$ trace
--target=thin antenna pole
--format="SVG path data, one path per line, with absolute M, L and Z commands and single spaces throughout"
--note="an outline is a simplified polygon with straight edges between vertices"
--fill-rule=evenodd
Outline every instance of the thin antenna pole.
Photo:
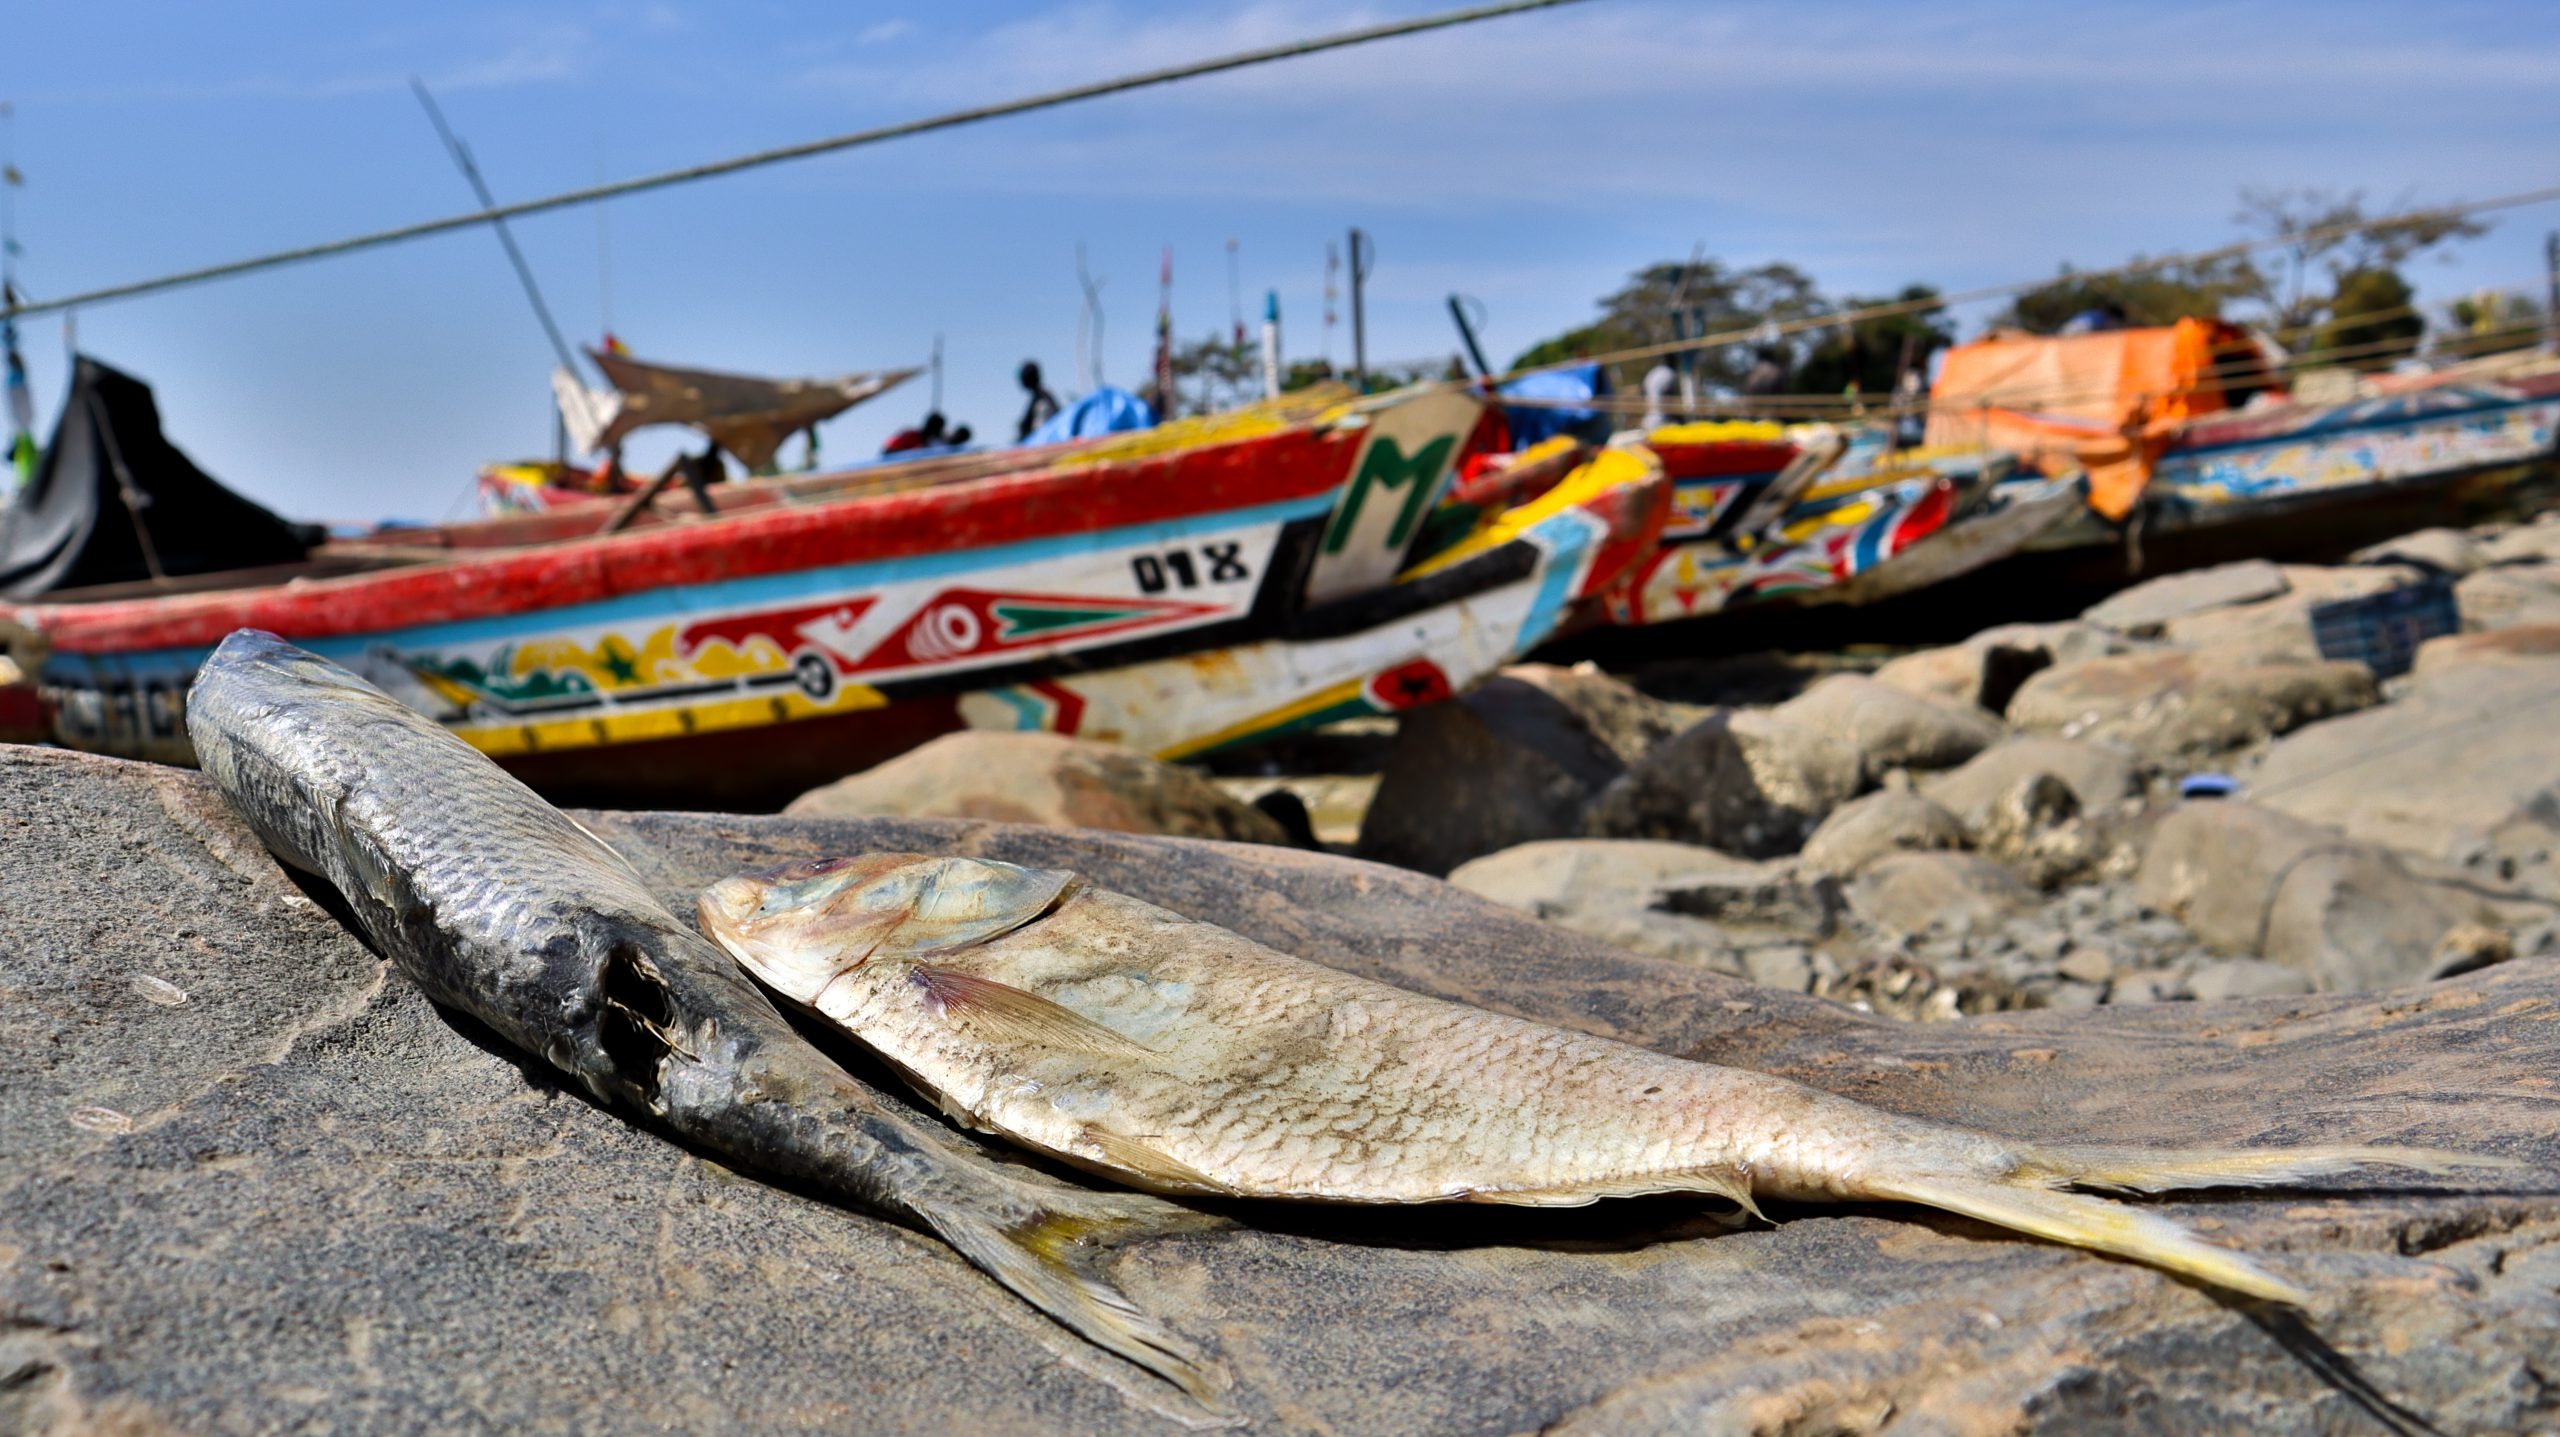
M 941 412 L 943 397 L 943 333 L 937 332 L 934 337 L 930 361 L 930 400 L 929 411 Z
M 1348 240 L 1353 358 L 1353 384 L 1358 391 L 1366 393 L 1368 385 L 1365 350 L 1364 286 L 1374 252 L 1364 232 L 1355 226 L 1349 232 Z
M 17 492 L 32 481 L 39 459 L 33 435 L 33 399 L 19 346 L 14 309 L 20 298 L 16 286 L 16 261 L 19 249 L 14 224 L 15 191 L 24 180 L 14 163 L 14 104 L 0 100 L 0 304 L 12 308 L 0 311 L 0 366 L 5 366 L 4 385 L 9 437 L 5 460 L 6 482 L 0 482 L 0 511 L 14 504 Z M 148 536 L 142 536 L 148 554 Z
M 1331 344 L 1337 319 L 1338 281 L 1340 266 L 1339 250 L 1328 240 L 1326 247 L 1323 314 L 1320 355 L 1329 372 L 1332 358 Z
M 1173 250 L 1170 243 L 1163 248 L 1160 271 L 1160 293 L 1153 381 L 1157 392 L 1160 420 L 1173 418 L 1176 398 L 1173 358 L 1173 338 L 1170 302 L 1173 278 Z
M 5 303 L 13 309 L 17 303 L 15 275 L 18 250 L 14 222 L 15 192 L 23 178 L 14 163 L 14 102 L 0 101 L 0 288 L 6 291 Z
M 514 268 L 561 367 L 576 376 L 580 371 L 573 354 L 554 320 L 528 264 L 503 218 L 490 222 Z M 479 171 L 468 148 L 451 129 L 424 82 L 413 75 L 410 84 L 438 134 L 486 211 L 499 208 Z
M 2546 347 L 2560 352 L 2560 231 L 2547 232 L 2545 249 L 2546 269 Z
M 1230 237 L 1225 244 L 1230 297 L 1232 342 L 1237 351 L 1242 351 L 1246 342 L 1245 327 L 1241 307 L 1241 300 L 1238 241 Z

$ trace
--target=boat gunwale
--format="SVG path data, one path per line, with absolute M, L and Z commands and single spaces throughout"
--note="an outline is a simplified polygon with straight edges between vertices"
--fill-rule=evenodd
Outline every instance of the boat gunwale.
M 748 510 L 513 546 L 458 548 L 413 563 L 278 584 L 70 603 L 39 600 L 8 606 L 7 617 L 45 634 L 58 653 L 108 653 L 210 644 L 237 627 L 265 627 L 299 638 L 323 638 L 565 607 L 652 590 L 1134 526 L 1317 496 L 1341 484 L 1366 429 L 1302 424 L 1161 453 L 976 475 L 948 482 L 813 501 L 759 503 Z M 975 514 L 989 516 L 996 530 L 953 543 L 949 524 Z M 1175 471 L 1206 470 L 1226 483 Z

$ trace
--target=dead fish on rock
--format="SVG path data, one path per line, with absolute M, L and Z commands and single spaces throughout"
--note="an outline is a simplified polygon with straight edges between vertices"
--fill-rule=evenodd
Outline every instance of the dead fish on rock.
M 742 1168 L 798 1181 L 923 1226 L 1029 1302 L 1090 1340 L 1209 1400 L 1224 1382 L 1190 1347 L 1101 1276 L 1098 1246 L 1204 1224 L 1199 1215 L 1135 1194 L 1089 1192 L 987 1157 L 953 1134 L 900 1116 L 806 1042 L 733 963 L 667 910 L 618 854 L 450 733 L 344 670 L 265 633 L 243 630 L 229 636 L 201 668 L 186 705 L 189 733 L 204 770 L 274 852 L 339 889 L 369 937 L 437 1002 L 472 1015 L 607 1101 L 648 1115 Z
M 1944 1209 L 2040 1237 L 2131 1258 L 2241 1293 L 2299 1304 L 2306 1291 L 2156 1215 L 2068 1188 L 2132 1192 L 2279 1184 L 2377 1163 L 2428 1172 L 2518 1166 L 2503 1159 L 2415 1149 L 2337 1146 L 2255 1150 L 2157 1150 L 2029 1144 L 1899 1116 L 1774 1076 L 1710 1065 L 1402 991 L 1267 949 L 1235 933 L 1077 882 L 1072 874 L 962 858 L 875 855 L 798 865 L 714 884 L 699 900 L 703 928 L 777 992 L 831 1020 L 898 1067 L 957 1119 L 1154 1192 L 1372 1203 L 1480 1202 L 1565 1206 L 1624 1196 L 1692 1191 L 1728 1199 L 1756 1215 L 1756 1200 L 1898 1200 Z

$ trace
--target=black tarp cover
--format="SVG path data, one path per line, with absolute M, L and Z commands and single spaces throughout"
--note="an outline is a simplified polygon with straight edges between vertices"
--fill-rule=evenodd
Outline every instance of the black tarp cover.
M 32 481 L 0 521 L 0 597 L 26 601 L 57 590 L 150 579 L 154 576 L 137 532 L 136 513 L 163 575 L 173 577 L 299 561 L 321 531 L 287 522 L 203 473 L 163 436 L 153 393 L 146 384 L 93 359 L 79 356 L 60 420 Z M 129 481 L 139 504 L 129 508 L 122 485 Z

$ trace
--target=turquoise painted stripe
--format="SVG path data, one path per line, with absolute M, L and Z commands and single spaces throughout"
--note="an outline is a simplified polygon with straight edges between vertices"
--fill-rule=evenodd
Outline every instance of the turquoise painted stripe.
M 1035 696 L 1015 686 L 985 691 L 1014 711 L 1019 731 L 1042 731 L 1045 705 Z
M 1224 529 L 1317 516 L 1330 511 L 1334 496 L 1328 493 L 1307 498 L 1096 532 L 1051 537 L 1011 544 L 655 589 L 595 602 L 431 625 L 295 642 L 327 658 L 338 659 L 387 643 L 407 651 L 532 636 L 632 619 L 662 620 L 783 605 L 849 591 L 1004 568 L 1092 549 L 1172 541 Z M 209 646 L 91 655 L 62 655 L 70 660 L 121 659 L 132 663 L 192 664 L 210 651 Z
M 1536 594 L 1515 640 L 1514 655 L 1525 654 L 1553 633 L 1558 626 L 1593 544 L 1605 526 L 1597 517 L 1578 511 L 1569 511 L 1534 526 L 1530 532 L 1549 549 Z

